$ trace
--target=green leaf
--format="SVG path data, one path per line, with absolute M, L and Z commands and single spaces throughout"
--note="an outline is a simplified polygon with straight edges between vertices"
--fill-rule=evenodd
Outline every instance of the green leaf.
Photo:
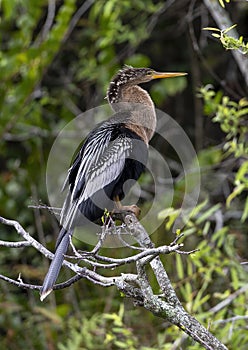
M 235 291 L 236 290 L 240 287 L 238 272 L 237 270 L 234 266 L 230 268 L 231 277 L 232 283 L 232 285 Z
M 226 33 L 230 31 L 238 25 L 236 24 L 235 24 L 230 27 L 224 30 L 223 33 Z
M 176 269 L 178 276 L 178 277 L 181 281 L 184 277 L 184 268 L 181 255 L 180 254 L 176 254 Z
M 179 215 L 180 214 L 180 210 L 179 209 L 175 209 L 171 207 L 166 209 L 165 209 L 159 212 L 158 215 L 158 219 L 161 220 L 167 219 L 165 226 L 167 230 L 170 230 L 171 226 L 172 226 Z
M 218 34 L 212 33 L 212 36 L 218 38 L 220 38 L 220 34 Z
M 149 67 L 151 65 L 151 61 L 149 57 L 143 54 L 134 54 L 126 60 L 125 59 L 125 64 L 135 67 Z
M 2 2 L 2 4 L 3 12 L 5 16 L 5 17 L 8 21 L 11 17 L 14 17 L 16 9 L 17 1 L 13 0 L 11 1 L 7 0 L 3 0 L 0 2 L 0 6 Z
M 193 309 L 194 311 L 199 313 L 199 311 L 200 307 L 208 301 L 211 297 L 209 294 L 205 295 L 206 296 L 201 297 L 198 298 L 198 294 L 200 296 L 200 294 L 198 291 L 196 299 L 194 300 Z
M 192 210 L 190 214 L 190 218 L 195 218 L 199 213 L 208 203 L 208 198 L 206 198 L 203 202 L 199 204 Z
M 153 84 L 152 88 L 150 89 L 150 93 L 152 97 L 152 98 L 157 105 L 161 104 L 165 99 L 166 95 L 169 96 L 173 96 L 182 91 L 186 88 L 187 84 L 187 78 L 183 77 L 177 77 L 179 78 L 169 79 L 162 79 Z
M 221 204 L 217 204 L 207 210 L 205 213 L 201 214 L 199 218 L 196 220 L 196 224 L 198 225 L 205 221 L 215 212 L 219 209 L 221 208 Z
M 225 5 L 223 0 L 219 0 L 220 5 L 224 8 L 225 8 Z
M 220 32 L 220 29 L 212 27 L 204 27 L 203 30 L 209 30 L 216 31 Z
M 236 180 L 238 184 L 240 182 L 248 186 L 248 161 L 245 161 L 241 166 L 238 171 L 235 178 L 235 182 Z
M 240 195 L 245 188 L 245 185 L 243 184 L 239 184 L 241 185 L 236 186 L 231 194 L 227 197 L 226 202 L 227 208 L 229 208 L 232 200 L 239 195 Z
M 248 217 L 248 196 L 246 199 L 244 208 L 243 213 L 241 218 L 241 222 L 244 223 Z

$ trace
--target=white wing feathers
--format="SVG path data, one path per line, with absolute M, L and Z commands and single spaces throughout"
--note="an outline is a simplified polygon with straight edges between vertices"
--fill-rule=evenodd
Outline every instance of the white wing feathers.
M 123 169 L 125 164 L 125 160 L 129 155 L 131 151 L 132 145 L 131 140 L 123 137 L 119 137 L 108 144 L 108 146 L 96 159 L 92 159 L 92 161 L 85 177 L 85 187 L 79 199 L 79 204 L 86 200 L 99 190 L 102 189 L 116 179 L 121 173 Z

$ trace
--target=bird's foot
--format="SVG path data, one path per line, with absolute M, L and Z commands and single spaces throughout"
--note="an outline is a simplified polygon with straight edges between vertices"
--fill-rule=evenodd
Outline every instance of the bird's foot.
M 115 221 L 115 219 L 119 220 L 123 220 L 123 217 L 131 213 L 132 213 L 138 218 L 141 212 L 141 210 L 138 206 L 134 204 L 135 205 L 125 206 L 121 206 L 121 208 L 119 208 L 113 209 L 112 214 L 111 212 L 111 216 Z
M 133 204 L 134 205 L 126 206 L 122 206 L 121 210 L 125 212 L 125 211 L 127 212 L 131 212 L 138 218 L 141 212 L 141 210 L 137 205 Z

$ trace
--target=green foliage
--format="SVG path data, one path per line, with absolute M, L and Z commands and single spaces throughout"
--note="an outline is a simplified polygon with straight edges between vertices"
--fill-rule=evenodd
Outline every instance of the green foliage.
M 57 231 L 57 226 L 45 212 L 34 212 L 27 206 L 32 203 L 47 202 L 45 180 L 46 160 L 54 138 L 60 129 L 79 112 L 103 102 L 108 82 L 117 69 L 125 63 L 135 66 L 150 66 L 161 70 L 170 67 L 174 70 L 190 65 L 185 37 L 178 25 L 189 10 L 178 2 L 175 10 L 163 1 L 123 0 L 94 1 L 85 14 L 75 24 L 75 16 L 84 4 L 73 0 L 55 1 L 56 8 L 52 22 L 47 28 L 48 0 L 2 0 L 0 31 L 1 42 L 0 59 L 0 106 L 1 110 L 0 141 L 1 174 L 0 181 L 0 214 L 20 221 L 30 233 L 42 242 L 46 240 L 50 248 L 54 248 L 53 239 Z M 217 186 L 211 179 L 211 190 L 202 193 L 202 202 L 191 214 L 190 219 L 184 229 L 186 249 L 200 248 L 200 252 L 185 257 L 180 255 L 166 256 L 165 263 L 179 295 L 188 310 L 193 313 L 221 339 L 233 348 L 246 349 L 247 339 L 245 321 L 242 317 L 247 315 L 247 291 L 242 292 L 227 305 L 214 312 L 210 309 L 227 299 L 247 282 L 247 275 L 239 261 L 241 256 L 246 259 L 247 244 L 245 227 L 239 220 L 245 221 L 248 214 L 247 181 L 247 141 L 244 136 L 247 131 L 247 100 L 234 102 L 228 97 L 207 88 L 202 94 L 204 98 L 204 110 L 227 136 L 224 148 L 216 146 L 206 148 L 198 155 L 204 176 L 212 179 L 216 173 L 223 175 L 222 165 L 225 160 L 234 158 L 239 164 L 232 171 L 229 183 L 232 187 L 224 201 L 213 202 L 211 197 Z M 41 305 L 36 291 L 25 292 L 1 282 L 0 295 L 1 314 L 0 318 L 1 336 L 0 342 L 2 347 L 10 350 L 23 349 L 110 349 L 169 350 L 177 346 L 187 350 L 200 348 L 175 327 L 156 318 L 141 309 L 131 310 L 130 303 L 124 312 L 121 299 L 116 291 L 100 288 L 85 280 L 75 286 L 52 295 L 45 305 Z M 47 268 L 33 249 L 2 249 L 0 257 L 1 272 L 16 279 L 20 271 L 25 282 L 41 283 Z M 186 100 L 192 99 L 192 91 L 185 89 L 188 80 L 184 77 L 152 83 L 151 93 L 156 105 L 162 105 L 166 99 L 182 91 Z M 184 103 L 175 103 L 175 117 L 189 125 L 189 134 L 193 134 L 193 108 L 189 101 L 186 111 Z M 169 234 L 180 210 L 173 208 L 168 208 L 159 214 L 165 221 L 165 229 L 159 232 L 161 244 L 165 244 L 165 235 Z M 247 45 L 242 39 L 229 38 L 226 32 L 214 31 L 228 48 L 237 48 L 245 52 Z M 16 233 L 1 225 L 1 239 L 17 240 Z M 216 218 L 221 210 L 224 218 L 223 226 L 215 230 Z M 180 203 L 182 182 L 177 181 L 174 195 Z M 231 215 L 242 210 L 242 214 L 235 219 Z M 113 253 L 119 258 L 123 251 L 117 250 Z M 226 220 L 224 214 L 230 214 L 230 218 Z M 236 315 L 242 318 L 231 320 Z M 144 187 L 150 181 L 144 181 Z
M 226 201 L 227 206 L 229 209 L 232 201 L 232 200 L 238 196 L 243 193 L 247 193 L 248 189 L 248 161 L 245 161 L 240 167 L 238 171 L 235 176 L 235 180 L 234 182 L 235 186 L 232 192 L 228 197 Z M 248 198 L 247 196 L 245 203 L 243 213 L 241 218 L 241 222 L 245 222 L 245 221 L 248 217 Z
M 244 42 L 243 39 L 243 35 L 238 38 L 234 38 L 226 34 L 231 30 L 236 27 L 236 24 L 232 26 L 224 30 L 221 30 L 217 28 L 209 27 L 204 28 L 204 30 L 206 30 L 213 31 L 212 36 L 218 38 L 222 44 L 225 49 L 230 50 L 237 50 L 243 54 L 247 54 L 248 52 L 248 43 Z
M 45 178 L 46 160 L 52 141 L 63 125 L 74 117 L 74 106 L 82 104 L 81 109 L 88 109 L 90 97 L 78 88 L 83 79 L 87 84 L 95 83 L 96 92 L 94 96 L 100 95 L 102 104 L 108 82 L 112 75 L 121 65 L 114 60 L 118 56 L 119 44 L 131 50 L 142 42 L 149 34 L 146 29 L 150 16 L 161 8 L 163 3 L 150 1 L 122 2 L 111 0 L 92 3 L 86 18 L 81 19 L 71 42 L 68 37 L 75 25 L 74 15 L 77 9 L 76 0 L 67 0 L 55 4 L 56 8 L 47 12 L 52 5 L 45 0 L 39 0 L 34 4 L 29 0 L 22 1 L 14 0 L 10 2 L 3 0 L 0 28 L 1 45 L 0 52 L 0 107 L 1 113 L 0 136 L 0 156 L 4 158 L 2 165 L 3 175 L 0 179 L 1 188 L 0 193 L 1 204 L 0 209 L 2 213 L 21 220 L 26 214 L 31 225 L 32 213 L 24 208 L 22 213 L 22 204 L 27 205 L 31 197 L 34 201 L 45 200 Z M 137 53 L 133 55 L 123 55 L 123 59 L 138 65 L 149 65 L 150 61 L 146 54 Z M 88 92 L 92 87 L 88 85 Z
M 245 331 L 248 311 L 246 306 L 248 301 L 247 272 L 240 263 L 240 256 L 247 258 L 246 251 L 241 248 L 246 246 L 246 227 L 241 225 L 248 218 L 248 162 L 247 158 L 248 150 L 247 136 L 248 128 L 247 120 L 248 108 L 248 103 L 246 99 L 235 102 L 221 92 L 215 92 L 211 86 L 207 86 L 200 89 L 199 96 L 203 99 L 204 107 L 204 112 L 214 123 L 218 123 L 225 137 L 223 145 L 202 150 L 198 158 L 202 172 L 202 195 L 204 191 L 205 180 L 211 179 L 211 191 L 207 191 L 208 198 L 204 200 L 193 209 L 186 221 L 183 229 L 185 248 L 200 250 L 188 256 L 177 254 L 166 259 L 168 265 L 173 266 L 174 283 L 176 287 L 177 293 L 184 302 L 188 312 L 197 314 L 197 318 L 213 333 L 230 348 L 238 348 L 245 350 L 248 342 L 248 336 Z M 224 202 L 211 203 L 211 192 L 215 192 L 218 185 L 214 180 L 218 173 L 223 180 L 223 173 L 228 176 L 225 169 L 225 162 L 236 164 L 228 180 L 232 187 Z M 165 229 L 169 232 L 180 213 L 180 209 L 168 208 L 158 214 L 161 219 L 165 219 Z M 233 205 L 242 212 L 233 222 L 225 219 L 232 209 Z M 166 330 L 167 336 L 176 337 L 174 327 L 170 327 Z M 187 344 L 181 340 L 187 349 L 201 349 L 198 345 Z
M 224 9 L 225 5 L 224 1 L 227 3 L 230 3 L 230 0 L 220 0 L 219 1 L 220 4 Z
M 84 16 L 75 23 L 75 15 L 82 4 L 73 0 L 54 2 L 56 6 L 54 13 L 50 12 L 48 17 L 53 20 L 47 28 L 48 5 L 53 3 L 46 0 L 39 0 L 35 2 L 28 0 L 21 1 L 17 0 L 9 1 L 1 0 L 2 10 L 0 28 L 1 45 L 0 52 L 0 107 L 1 111 L 0 142 L 1 175 L 0 180 L 0 209 L 1 215 L 20 221 L 30 233 L 35 235 L 38 240 L 44 241 L 43 232 L 48 243 L 56 236 L 57 226 L 45 212 L 35 212 L 27 206 L 31 204 L 47 203 L 45 181 L 46 160 L 54 138 L 63 125 L 75 117 L 75 105 L 84 110 L 96 103 L 92 98 L 97 98 L 102 104 L 109 80 L 119 67 L 126 63 L 136 66 L 149 66 L 151 62 L 149 55 L 137 51 L 137 46 L 149 36 L 148 24 L 154 14 L 161 9 L 163 2 L 153 1 L 126 1 L 122 2 L 113 0 L 94 2 Z M 83 291 L 86 298 L 80 307 L 80 311 L 75 307 L 81 298 L 82 291 L 72 298 L 58 297 L 57 305 L 54 309 L 47 304 L 42 308 L 36 292 L 26 293 L 1 283 L 0 296 L 2 313 L 0 318 L 1 334 L 0 342 L 3 348 L 14 350 L 18 348 L 40 349 L 57 348 L 57 343 L 64 344 L 76 348 L 80 342 L 86 348 L 115 348 L 137 348 L 137 338 L 134 332 L 126 326 L 122 317 L 119 325 L 114 319 L 106 319 L 99 306 L 109 303 L 112 311 L 119 302 L 118 297 L 105 290 L 95 292 L 94 286 L 90 285 L 89 291 Z M 33 249 L 1 249 L 1 273 L 16 278 L 21 270 L 24 281 L 40 284 L 47 268 L 42 262 Z M 16 240 L 16 233 L 1 226 L 1 239 Z M 85 319 L 82 330 L 82 309 L 93 315 L 98 311 L 97 315 Z M 68 308 L 71 313 L 69 324 L 68 317 Z M 50 248 L 54 250 L 54 243 L 50 243 Z
M 97 349 L 101 350 L 116 349 L 124 349 L 133 350 L 137 349 L 144 350 L 148 348 L 138 346 L 138 340 L 134 332 L 134 330 L 126 326 L 124 322 L 124 306 L 121 305 L 118 313 L 113 313 L 95 314 L 89 318 L 84 318 L 80 319 L 72 318 L 69 320 L 67 333 L 67 339 L 65 343 L 58 343 L 58 350 L 64 350 L 68 349 L 73 350 L 89 350 Z
M 163 2 L 157 2 L 149 1 L 145 3 L 141 0 L 132 2 L 131 7 L 129 1 L 109 0 L 95 3 L 91 8 L 89 16 L 90 24 L 84 34 L 84 40 L 88 43 L 94 42 L 94 45 L 85 45 L 80 49 L 79 56 L 80 61 L 77 68 L 76 77 L 77 80 L 86 79 L 95 82 L 103 87 L 105 92 L 109 81 L 111 77 L 120 66 L 116 64 L 115 59 L 117 54 L 116 47 L 125 44 L 127 50 L 131 50 L 139 45 L 144 40 L 148 37 L 147 25 L 150 16 L 161 8 Z M 144 55 L 138 54 L 127 59 L 126 64 L 132 63 L 144 66 L 150 63 L 149 57 Z M 98 69 L 104 65 L 107 69 Z M 135 32 L 133 29 L 135 24 Z
M 204 102 L 204 110 L 206 114 L 212 117 L 213 122 L 219 123 L 222 130 L 226 135 L 226 140 L 223 147 L 224 152 L 222 158 L 224 159 L 228 156 L 232 155 L 236 158 L 240 158 L 241 162 L 239 168 L 236 172 L 233 183 L 235 187 L 226 200 L 227 207 L 230 208 L 232 200 L 243 193 L 247 193 L 248 189 L 248 162 L 247 158 L 248 150 L 248 139 L 247 141 L 248 125 L 247 121 L 248 113 L 248 101 L 244 98 L 236 102 L 231 100 L 228 96 L 224 96 L 221 92 L 216 93 L 211 87 L 207 86 L 200 89 L 199 96 L 203 98 Z M 248 201 L 247 198 L 243 210 L 241 221 L 244 222 L 248 216 Z
M 180 210 L 179 209 L 177 210 L 171 207 L 169 208 L 167 208 L 158 213 L 158 217 L 161 221 L 161 219 L 165 220 L 166 218 L 166 226 L 165 226 L 167 230 L 170 230 L 174 222 L 179 215 L 180 214 Z
M 228 346 L 232 346 L 238 342 L 238 338 L 244 331 L 246 324 L 246 317 L 248 310 L 246 306 L 248 301 L 248 288 L 234 298 L 232 298 L 232 293 L 239 290 L 246 285 L 248 275 L 236 257 L 235 236 L 231 234 L 228 225 L 224 226 L 217 230 L 214 230 L 213 221 L 215 216 L 221 209 L 220 203 L 212 207 L 207 199 L 196 207 L 192 212 L 183 230 L 185 247 L 189 249 L 189 242 L 194 242 L 191 246 L 200 250 L 188 256 L 178 254 L 171 256 L 169 262 L 167 257 L 167 263 L 173 265 L 173 272 L 176 277 L 174 283 L 177 293 L 184 302 L 187 310 L 190 313 L 196 314 L 198 319 L 206 326 L 209 325 L 209 329 L 222 341 Z M 248 340 L 248 334 L 243 334 L 239 344 L 241 349 L 245 350 Z M 167 336 L 175 337 L 175 329 L 171 326 L 166 331 Z M 168 222 L 175 221 L 175 212 L 165 214 L 170 217 Z M 197 344 L 192 347 L 190 346 L 186 349 L 202 349 Z M 241 317 L 233 322 L 232 319 L 233 315 L 238 315 Z M 228 302 L 221 307 L 221 303 L 229 298 L 231 302 Z M 226 320 L 230 318 L 230 322 Z
M 37 120 L 33 119 L 36 114 L 32 110 L 39 107 L 36 102 L 27 104 L 32 99 L 31 94 L 42 77 L 43 72 L 51 62 L 57 52 L 66 33 L 71 16 L 75 8 L 75 0 L 66 0 L 60 8 L 56 16 L 56 23 L 45 38 L 39 37 L 34 40 L 33 35 L 35 28 L 42 12 L 42 8 L 46 2 L 40 0 L 35 7 L 30 5 L 29 1 L 23 2 L 23 6 L 20 17 L 18 14 L 18 7 L 13 6 L 11 16 L 10 15 L 10 10 L 8 6 L 4 6 L 6 18 L 6 21 L 1 22 L 1 27 L 13 24 L 8 22 L 11 18 L 15 19 L 15 24 L 18 30 L 13 35 L 10 41 L 8 37 L 4 38 L 6 42 L 5 46 L 0 53 L 1 60 L 0 61 L 1 77 L 0 92 L 1 98 L 0 105 L 2 112 L 3 121 L 7 121 L 8 123 L 23 122 L 27 115 L 33 118 L 29 121 L 33 124 L 37 124 Z M 13 5 L 18 4 L 13 1 Z M 3 130 L 5 126 L 2 122 Z
M 235 157 L 240 157 L 248 155 L 248 143 L 247 138 L 248 126 L 247 122 L 248 112 L 248 102 L 246 98 L 242 98 L 237 102 L 231 100 L 228 96 L 223 96 L 222 92 L 215 92 L 211 86 L 205 86 L 200 89 L 199 93 L 199 97 L 202 97 L 204 101 L 204 110 L 205 114 L 211 117 L 213 122 L 219 123 L 222 130 L 226 135 L 226 140 L 225 144 L 224 149 L 228 154 L 233 153 Z
M 158 82 L 154 85 L 152 87 L 150 91 L 152 99 L 157 106 L 161 105 L 164 100 L 166 96 L 173 96 L 181 92 L 186 88 L 187 84 L 187 78 L 185 77 L 180 77 L 176 79 L 163 79 Z

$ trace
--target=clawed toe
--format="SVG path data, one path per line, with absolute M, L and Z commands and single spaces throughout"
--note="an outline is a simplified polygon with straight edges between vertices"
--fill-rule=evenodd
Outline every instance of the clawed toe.
M 141 210 L 138 206 L 134 204 L 135 205 L 127 206 L 123 206 L 122 208 L 124 211 L 131 212 L 138 218 L 141 212 Z
M 132 205 L 128 206 L 122 206 L 121 208 L 115 209 L 112 211 L 111 215 L 113 219 L 121 219 L 126 215 L 132 213 L 138 218 L 141 212 L 141 209 L 136 205 Z

